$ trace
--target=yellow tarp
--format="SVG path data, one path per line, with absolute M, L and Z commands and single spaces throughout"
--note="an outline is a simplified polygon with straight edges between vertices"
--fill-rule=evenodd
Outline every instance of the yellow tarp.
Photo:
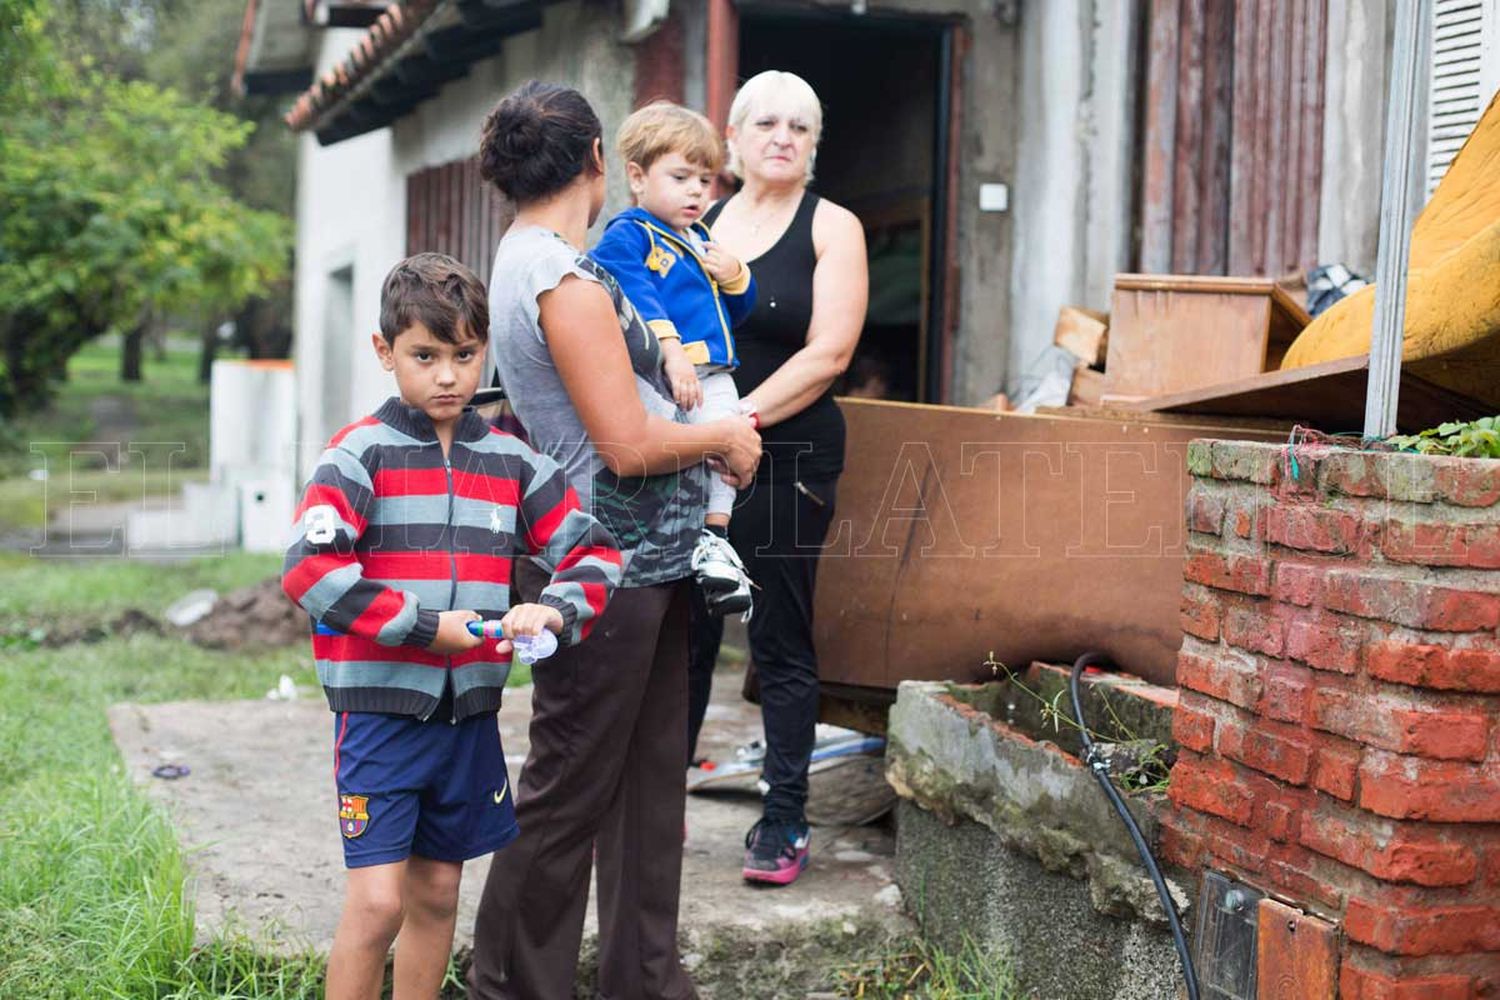
M 1416 221 L 1411 240 L 1403 361 L 1406 371 L 1500 407 L 1500 98 L 1497 94 Z M 1286 353 L 1283 370 L 1370 352 L 1375 287 L 1370 286 L 1334 305 L 1306 327 Z

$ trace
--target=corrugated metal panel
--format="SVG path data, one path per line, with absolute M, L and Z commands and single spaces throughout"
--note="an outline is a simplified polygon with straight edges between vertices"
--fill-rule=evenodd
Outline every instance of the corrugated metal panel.
M 430 251 L 447 253 L 473 269 L 482 279 L 487 281 L 499 238 L 514 216 L 514 208 L 494 187 L 481 179 L 477 156 L 413 172 L 407 179 L 407 254 Z
M 1266 0 L 1237 4 L 1230 0 L 1153 0 L 1150 16 L 1142 203 L 1142 270 L 1183 273 L 1275 276 L 1316 264 L 1317 217 L 1321 176 L 1326 0 Z
M 1485 47 L 1490 49 L 1489 59 L 1494 60 L 1493 26 L 1500 0 L 1435 0 L 1429 87 L 1428 143 L 1426 169 L 1427 193 L 1431 194 L 1441 180 L 1452 160 L 1477 123 L 1493 91 L 1490 86 L 1493 71 L 1487 72 Z

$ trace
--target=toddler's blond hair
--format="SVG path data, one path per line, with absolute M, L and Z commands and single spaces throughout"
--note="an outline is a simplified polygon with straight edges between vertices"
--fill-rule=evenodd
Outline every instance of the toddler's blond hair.
M 634 163 L 646 171 L 659 158 L 673 152 L 681 153 L 689 163 L 708 169 L 717 174 L 724 166 L 724 148 L 720 135 L 709 120 L 697 112 L 668 101 L 655 101 L 635 111 L 622 123 L 617 136 L 617 148 L 625 163 Z

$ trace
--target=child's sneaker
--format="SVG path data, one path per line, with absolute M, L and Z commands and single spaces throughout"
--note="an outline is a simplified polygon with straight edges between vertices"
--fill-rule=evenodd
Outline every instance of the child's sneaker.
M 742 613 L 740 621 L 747 622 L 751 619 L 753 601 L 751 593 L 752 582 L 746 576 L 734 590 L 708 599 L 707 608 L 711 615 L 727 615 L 733 613 Z
M 809 864 L 810 829 L 805 822 L 776 820 L 764 817 L 751 828 L 746 838 L 746 849 L 742 875 L 745 880 L 786 886 L 795 881 Z
M 705 529 L 701 534 L 691 558 L 690 565 L 706 597 L 709 610 L 716 614 L 726 614 L 737 611 L 748 611 L 751 605 L 750 582 L 740 558 L 726 538 Z

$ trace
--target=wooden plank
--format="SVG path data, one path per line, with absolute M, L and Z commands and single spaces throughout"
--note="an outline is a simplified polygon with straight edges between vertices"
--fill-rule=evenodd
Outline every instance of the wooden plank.
M 449 174 L 450 186 L 449 215 L 449 241 L 445 252 L 457 259 L 462 259 L 462 251 L 463 210 L 465 195 L 463 169 L 463 161 L 452 161 L 445 168 Z
M 1256 994 L 1258 1000 L 1335 1000 L 1338 967 L 1338 932 L 1334 925 L 1271 899 L 1261 899 L 1257 916 L 1257 961 Z
M 420 171 L 406 176 L 406 255 L 414 253 L 414 248 L 418 242 L 420 214 L 418 210 L 420 185 Z
M 478 272 L 480 264 L 479 238 L 482 224 L 480 192 L 478 186 L 477 162 L 473 156 L 462 160 L 463 189 L 462 262 L 472 270 Z
M 1152 0 L 1150 9 L 1146 99 L 1145 104 L 1145 145 L 1141 197 L 1141 266 L 1144 270 L 1162 272 L 1171 270 L 1174 199 L 1174 162 L 1177 103 L 1179 35 L 1179 0 Z
M 1068 397 L 1068 406 L 1097 406 L 1100 402 L 1104 389 L 1105 379 L 1104 373 L 1082 364 L 1075 370 Z
M 1196 273 L 1198 260 L 1198 224 L 1202 208 L 1204 92 L 1203 84 L 1205 0 L 1181 0 L 1180 13 L 1176 120 L 1174 144 L 1175 152 L 1172 211 L 1172 272 L 1182 274 Z
M 1121 408 L 1228 418 L 1253 417 L 1296 421 L 1326 433 L 1357 433 L 1362 425 L 1369 363 L 1368 354 L 1288 370 L 1271 372 L 1197 389 L 1164 395 Z M 1451 420 L 1468 421 L 1494 413 L 1485 403 L 1456 393 L 1403 370 L 1397 419 L 1398 430 L 1411 433 Z
M 1268 117 L 1263 145 L 1257 154 L 1264 165 L 1264 184 L 1258 200 L 1259 213 L 1265 222 L 1261 244 L 1261 260 L 1256 273 L 1264 275 L 1278 274 L 1282 271 L 1281 249 L 1284 203 L 1290 193 L 1287 189 L 1287 148 L 1286 144 L 1290 73 L 1288 43 L 1291 0 L 1268 0 L 1272 9 L 1271 35 L 1269 41 L 1269 61 L 1265 66 L 1268 84 Z
M 1231 109 L 1230 206 L 1227 270 L 1231 275 L 1251 274 L 1252 214 L 1250 209 L 1255 161 L 1253 142 L 1253 127 L 1256 99 L 1254 84 L 1255 75 L 1249 69 L 1256 52 L 1257 5 L 1241 3 L 1235 5 L 1234 50 L 1234 82 Z
M 427 170 L 425 217 L 425 231 L 422 251 L 430 251 L 437 246 L 439 218 L 438 214 L 441 195 L 440 172 L 436 167 Z
M 1235 12 L 1233 0 L 1210 0 L 1206 13 L 1203 80 L 1205 125 L 1203 163 L 1201 169 L 1202 196 L 1199 217 L 1198 251 L 1196 273 L 1223 274 L 1227 269 L 1230 214 L 1233 87 L 1234 68 L 1233 61 Z
M 1166 274 L 1120 273 L 1115 276 L 1115 289 L 1150 291 L 1189 291 L 1230 295 L 1269 296 L 1277 297 L 1282 306 L 1295 314 L 1300 313 L 1304 326 L 1309 320 L 1304 309 L 1270 278 L 1205 275 L 1176 275 Z
M 1308 0 L 1289 0 L 1291 11 L 1290 35 L 1283 40 L 1287 47 L 1288 83 L 1288 97 L 1284 113 L 1286 158 L 1284 187 L 1286 196 L 1278 200 L 1281 213 L 1281 229 L 1278 241 L 1278 254 L 1269 273 L 1276 277 L 1298 268 L 1300 225 L 1300 209 L 1303 199 L 1301 180 L 1301 148 L 1305 110 L 1305 94 L 1306 70 L 1304 54 Z
M 1327 42 L 1327 0 L 1311 0 L 1309 5 L 1307 38 L 1303 58 L 1310 71 L 1305 103 L 1301 112 L 1301 123 L 1304 133 L 1299 188 L 1301 211 L 1299 216 L 1300 228 L 1297 239 L 1299 269 L 1304 271 L 1318 264 L 1317 246 L 1321 199 L 1322 137 L 1323 133 L 1326 77 L 1325 55 Z
M 1064 306 L 1059 311 L 1058 319 L 1054 329 L 1054 344 L 1069 351 L 1085 365 L 1102 367 L 1106 358 L 1108 331 L 1108 314 L 1080 307 Z
M 1285 432 L 1252 432 L 1203 420 L 1184 423 L 1006 414 L 975 409 L 841 399 L 848 426 L 848 471 L 840 482 L 836 519 L 819 564 L 814 623 L 821 678 L 824 682 L 890 689 L 904 679 L 989 679 L 984 662 L 991 650 L 1005 663 L 1024 664 L 1036 659 L 1069 662 L 1086 649 L 1101 648 L 1125 669 L 1158 683 L 1172 683 L 1180 637 L 1179 607 L 1186 536 L 1182 510 L 1190 480 L 1185 468 L 1186 442 L 1202 436 L 1284 440 Z
M 1263 0 L 1251 5 L 1256 10 L 1256 50 L 1253 63 L 1246 68 L 1246 74 L 1252 82 L 1256 96 L 1254 119 L 1250 124 L 1252 130 L 1249 139 L 1253 165 L 1249 203 L 1251 234 L 1249 267 L 1246 274 L 1266 274 L 1265 252 L 1267 227 L 1264 208 L 1270 185 L 1268 157 L 1272 130 L 1272 117 L 1280 110 L 1272 106 L 1271 59 L 1274 43 L 1276 0 Z
M 1156 396 L 1219 383 L 1264 371 L 1270 329 L 1271 300 L 1269 294 L 1255 295 L 1167 287 L 1155 290 L 1117 288 L 1113 297 L 1106 391 L 1112 395 Z

